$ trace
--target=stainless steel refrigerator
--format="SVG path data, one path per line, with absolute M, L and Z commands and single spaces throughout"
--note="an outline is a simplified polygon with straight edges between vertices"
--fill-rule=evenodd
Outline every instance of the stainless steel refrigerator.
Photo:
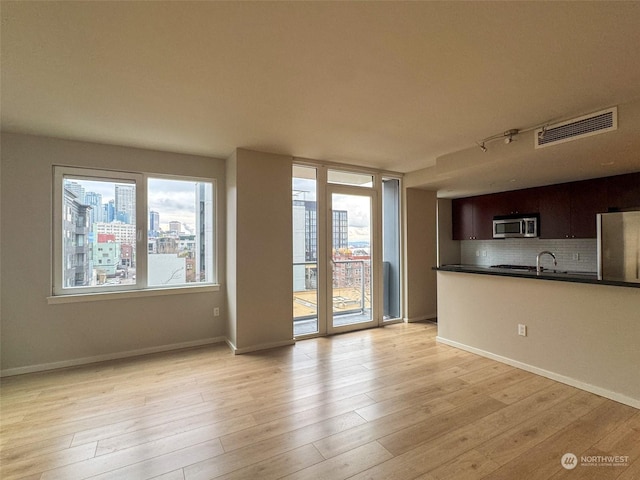
M 623 212 L 597 214 L 598 244 L 598 279 L 640 283 L 640 211 Z

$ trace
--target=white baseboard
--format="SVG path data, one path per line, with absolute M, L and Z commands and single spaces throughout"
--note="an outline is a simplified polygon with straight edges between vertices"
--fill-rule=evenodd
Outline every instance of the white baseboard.
M 632 407 L 640 409 L 640 399 L 636 399 L 628 396 L 593 385 L 581 381 L 555 372 L 550 371 L 531 365 L 506 357 L 501 356 L 487 351 L 438 336 L 435 341 L 451 346 L 488 358 L 492 359 L 529 372 L 540 375 L 545 377 L 601 396 Z
M 226 341 L 229 346 L 236 355 L 271 349 L 286 346 L 295 345 L 295 339 L 288 340 L 284 341 L 262 344 L 241 348 L 237 348 L 232 342 L 227 339 Z
M 225 337 L 213 337 L 204 339 L 146 348 L 134 350 L 68 360 L 28 366 L 6 369 L 0 371 L 0 377 L 5 377 L 70 367 L 100 362 L 144 355 L 182 349 L 196 347 L 210 344 L 221 343 L 225 341 Z

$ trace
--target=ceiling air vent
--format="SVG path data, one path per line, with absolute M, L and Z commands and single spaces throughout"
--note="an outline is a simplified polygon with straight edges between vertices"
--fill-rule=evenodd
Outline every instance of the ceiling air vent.
M 563 122 L 557 124 L 551 125 L 535 130 L 534 134 L 535 148 L 541 148 L 582 138 L 615 130 L 617 129 L 617 107 L 613 107 L 608 109 Z

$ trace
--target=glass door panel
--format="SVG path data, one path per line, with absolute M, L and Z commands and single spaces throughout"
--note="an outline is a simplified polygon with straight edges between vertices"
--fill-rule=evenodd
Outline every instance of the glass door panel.
M 395 178 L 382 178 L 382 261 L 383 305 L 383 321 L 397 320 L 402 317 L 401 306 L 401 241 L 400 234 L 401 230 L 400 217 L 400 180 Z
M 293 214 L 293 324 L 295 337 L 315 334 L 319 332 L 318 315 L 318 215 L 316 194 L 317 190 L 316 169 L 311 167 L 293 166 L 292 198 Z
M 330 190 L 330 240 L 329 245 L 331 284 L 329 297 L 332 329 L 357 325 L 358 329 L 374 324 L 373 303 L 373 265 L 372 261 L 373 249 L 373 234 L 372 217 L 373 195 L 369 193 L 350 193 L 336 187 Z

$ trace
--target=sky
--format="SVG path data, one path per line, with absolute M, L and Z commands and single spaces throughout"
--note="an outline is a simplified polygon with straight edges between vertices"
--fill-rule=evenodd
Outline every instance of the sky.
M 147 199 L 148 209 L 159 212 L 160 225 L 163 230 L 169 230 L 169 221 L 178 221 L 195 231 L 195 186 L 196 182 L 192 181 L 175 180 L 148 178 L 148 185 Z M 103 204 L 115 199 L 115 181 L 97 181 L 71 178 L 70 180 L 80 184 L 85 188 L 85 192 L 94 192 L 102 195 Z M 187 230 L 183 226 L 183 231 Z

